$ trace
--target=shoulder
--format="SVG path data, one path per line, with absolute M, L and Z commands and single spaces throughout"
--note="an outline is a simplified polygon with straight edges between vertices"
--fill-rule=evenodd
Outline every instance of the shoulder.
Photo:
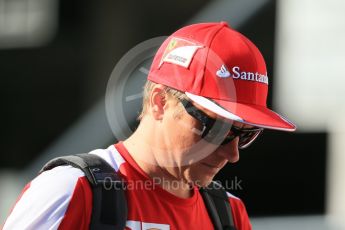
M 36 189 L 40 190 L 46 187 L 50 190 L 55 190 L 57 194 L 62 192 L 67 193 L 71 191 L 73 189 L 79 178 L 84 177 L 84 173 L 80 170 L 71 166 L 58 166 L 50 170 L 44 172 L 39 175 L 33 180 L 31 181 L 30 186 L 32 189 Z
M 68 166 L 58 166 L 51 170 L 43 172 L 29 183 L 22 192 L 10 215 L 6 221 L 3 229 L 34 229 L 39 227 L 49 229 L 60 224 L 64 217 L 74 193 L 78 190 L 77 187 L 82 187 L 83 194 L 88 189 L 88 185 L 82 182 L 84 175 L 81 170 Z
M 230 204 L 231 202 L 232 207 L 235 207 L 232 209 L 236 209 L 233 211 L 238 211 L 240 209 L 241 211 L 244 207 L 245 210 L 245 206 L 242 200 L 239 198 L 228 192 L 225 193 L 227 194 Z
M 234 222 L 237 227 L 237 229 L 245 230 L 249 230 L 252 229 L 250 222 L 245 205 L 241 199 L 228 192 L 227 193 L 227 194 L 229 201 L 230 202 L 234 220 Z
M 23 190 L 10 214 L 5 223 L 2 229 L 35 229 L 39 228 L 50 229 L 54 229 L 59 227 L 59 229 L 69 229 L 72 227 L 76 229 L 87 229 L 91 214 L 92 208 L 92 190 L 83 172 L 79 169 L 69 166 L 58 166 L 50 170 L 45 171 L 32 180 Z M 99 156 L 105 160 L 117 171 L 124 160 L 113 144 L 106 149 L 98 149 L 89 153 L 94 154 Z
M 119 152 L 115 147 L 113 144 L 106 149 L 97 149 L 90 152 L 90 154 L 94 154 L 97 155 L 102 158 L 116 170 L 114 171 L 118 171 L 120 167 L 124 162 L 125 164 L 125 160 Z

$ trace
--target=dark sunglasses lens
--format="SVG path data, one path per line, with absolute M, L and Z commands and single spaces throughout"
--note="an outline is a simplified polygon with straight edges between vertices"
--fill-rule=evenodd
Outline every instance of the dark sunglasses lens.
M 257 136 L 261 133 L 262 129 L 243 130 L 236 128 L 231 128 L 232 124 L 211 118 L 206 114 L 204 112 L 193 106 L 193 104 L 186 100 L 181 100 L 181 102 L 185 108 L 188 113 L 189 114 L 200 122 L 204 126 L 200 136 L 205 140 L 211 143 L 218 145 L 224 145 L 229 143 L 239 135 L 239 148 L 243 149 L 247 147 L 255 140 Z M 233 130 L 233 132 L 229 135 L 229 130 Z
M 229 143 L 238 136 L 239 136 L 239 148 L 242 149 L 248 147 L 259 135 L 262 131 L 263 130 L 257 129 L 259 130 L 254 130 L 252 131 L 248 130 L 244 131 L 240 131 L 239 135 L 232 134 L 227 136 L 223 141 L 221 144 L 221 145 L 225 145 Z
M 206 131 L 202 137 L 207 141 L 211 143 L 213 143 L 217 145 L 221 144 L 229 131 L 231 124 L 215 120 L 215 122 L 214 122 L 206 128 Z
M 236 138 L 236 135 L 229 135 L 227 136 L 226 136 L 222 143 L 221 144 L 221 145 L 225 145 L 229 143 Z
M 244 132 L 240 135 L 239 142 L 239 148 L 242 149 L 248 147 L 259 135 L 262 131 L 263 130 L 258 130 L 254 131 Z

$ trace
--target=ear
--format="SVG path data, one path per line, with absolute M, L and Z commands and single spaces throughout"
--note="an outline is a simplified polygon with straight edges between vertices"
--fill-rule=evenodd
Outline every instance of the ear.
M 163 119 L 165 104 L 166 106 L 166 100 L 164 92 L 164 88 L 163 86 L 158 84 L 159 85 L 154 86 L 154 87 L 151 92 L 150 97 L 150 107 L 149 109 L 151 114 L 155 120 L 161 120 Z

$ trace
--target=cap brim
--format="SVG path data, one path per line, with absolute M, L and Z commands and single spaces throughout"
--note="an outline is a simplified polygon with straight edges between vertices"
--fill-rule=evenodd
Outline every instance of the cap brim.
M 296 131 L 296 126 L 291 122 L 282 116 L 271 110 L 266 107 L 262 106 L 225 101 L 212 99 L 212 102 L 210 99 L 200 96 L 185 92 L 185 93 L 191 100 L 209 110 L 225 118 L 259 127 L 270 129 L 285 131 Z

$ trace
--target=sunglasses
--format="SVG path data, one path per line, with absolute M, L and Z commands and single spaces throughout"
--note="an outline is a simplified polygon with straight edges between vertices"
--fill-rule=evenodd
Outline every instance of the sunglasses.
M 202 124 L 202 130 L 199 130 L 197 133 L 201 135 L 202 138 L 211 143 L 219 145 L 225 145 L 229 143 L 237 137 L 239 137 L 238 147 L 241 149 L 248 147 L 262 132 L 264 128 L 253 128 L 249 129 L 239 128 L 234 126 L 230 123 L 228 123 L 219 119 L 215 119 L 210 117 L 205 113 L 196 107 L 189 101 L 185 99 L 179 99 L 182 104 L 189 115 L 190 115 L 197 120 Z

